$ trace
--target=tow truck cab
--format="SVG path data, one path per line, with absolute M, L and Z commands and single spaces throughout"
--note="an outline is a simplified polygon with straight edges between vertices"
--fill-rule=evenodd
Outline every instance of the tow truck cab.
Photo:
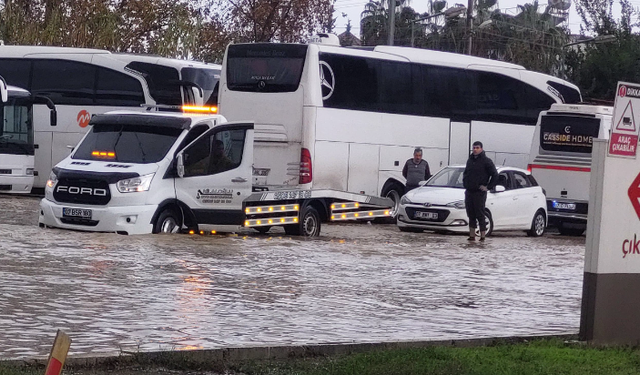
M 364 219 L 387 216 L 392 203 L 387 199 L 343 192 L 324 190 L 262 191 L 252 192 L 254 124 L 246 122 L 228 123 L 222 115 L 188 115 L 163 112 L 145 113 L 122 111 L 93 116 L 90 123 L 91 128 L 71 154 L 57 165 L 50 175 L 40 207 L 39 223 L 41 227 L 54 227 L 78 230 L 129 234 L 191 232 L 235 232 L 244 227 L 251 227 L 263 232 L 276 225 L 282 225 L 288 234 L 319 235 L 321 221 Z

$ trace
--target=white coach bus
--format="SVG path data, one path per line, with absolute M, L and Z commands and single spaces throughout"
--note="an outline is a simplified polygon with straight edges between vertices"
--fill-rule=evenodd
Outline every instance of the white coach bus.
M 45 105 L 34 105 L 33 112 L 34 123 L 35 165 L 36 174 L 34 188 L 44 188 L 52 167 L 65 158 L 86 132 L 89 121 L 92 115 L 120 109 L 132 109 L 145 110 L 146 106 L 179 111 L 182 105 L 197 105 L 217 110 L 217 87 L 221 66 L 217 65 L 143 55 L 111 53 L 105 50 L 77 48 L 0 45 L 0 74 L 6 78 L 8 84 L 26 89 L 35 95 L 48 97 L 55 103 L 58 115 L 58 127 L 50 127 L 49 110 Z
M 254 185 L 262 185 L 267 189 L 297 186 L 301 188 L 328 188 L 373 195 L 387 196 L 397 200 L 404 191 L 403 165 L 416 147 L 421 147 L 433 173 L 446 165 L 466 163 L 472 141 L 481 140 L 487 153 L 497 164 L 526 168 L 533 134 L 539 113 L 555 103 L 576 103 L 581 101 L 580 90 L 574 85 L 551 76 L 526 70 L 522 66 L 470 56 L 404 47 L 378 46 L 372 49 L 348 48 L 325 44 L 260 44 L 230 44 L 225 55 L 220 82 L 219 101 L 220 113 L 231 121 L 251 120 L 256 122 L 255 139 Z

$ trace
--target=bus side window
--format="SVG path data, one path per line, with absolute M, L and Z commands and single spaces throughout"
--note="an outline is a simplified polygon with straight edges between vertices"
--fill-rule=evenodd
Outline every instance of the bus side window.
M 56 104 L 83 105 L 90 105 L 95 103 L 95 96 L 96 67 L 91 65 L 78 62 L 52 59 L 45 60 L 36 60 L 33 64 L 33 69 L 31 90 L 33 95 L 43 95 L 48 97 Z
M 30 91 L 30 78 L 32 62 L 25 59 L 4 59 L 0 59 L 0 76 L 3 76 L 9 85 L 16 86 Z

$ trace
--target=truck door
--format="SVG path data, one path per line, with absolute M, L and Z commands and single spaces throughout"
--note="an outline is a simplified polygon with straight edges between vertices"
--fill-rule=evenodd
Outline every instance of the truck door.
M 177 157 L 183 161 L 178 163 L 178 174 L 183 176 L 175 179 L 176 195 L 178 199 L 188 205 L 194 213 L 199 224 L 222 225 L 242 225 L 244 221 L 243 202 L 251 193 L 252 189 L 251 182 L 253 158 L 253 138 L 254 127 L 253 123 L 227 123 L 214 127 L 203 134 L 182 150 Z

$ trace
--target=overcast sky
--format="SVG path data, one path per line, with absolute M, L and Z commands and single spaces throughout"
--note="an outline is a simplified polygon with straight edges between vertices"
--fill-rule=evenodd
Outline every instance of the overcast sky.
M 360 15 L 363 10 L 367 0 L 337 0 L 335 6 L 336 10 L 335 17 L 337 17 L 335 33 L 339 34 L 345 31 L 348 19 L 351 19 L 352 33 L 358 37 L 360 36 Z M 533 2 L 533 0 L 529 1 L 507 0 L 498 0 L 498 6 L 504 13 L 515 14 L 518 5 Z M 575 5 L 572 3 L 569 14 L 568 25 L 574 34 L 579 34 L 581 20 L 575 9 Z M 413 9 L 420 13 L 428 11 L 428 0 L 412 0 L 409 4 Z M 449 0 L 448 6 L 452 6 L 456 3 L 463 3 L 466 7 L 467 1 L 463 0 Z M 546 6 L 546 1 L 540 3 L 540 9 L 544 10 Z M 633 5 L 640 5 L 640 0 L 632 0 Z M 346 13 L 347 17 L 343 17 L 342 13 Z

